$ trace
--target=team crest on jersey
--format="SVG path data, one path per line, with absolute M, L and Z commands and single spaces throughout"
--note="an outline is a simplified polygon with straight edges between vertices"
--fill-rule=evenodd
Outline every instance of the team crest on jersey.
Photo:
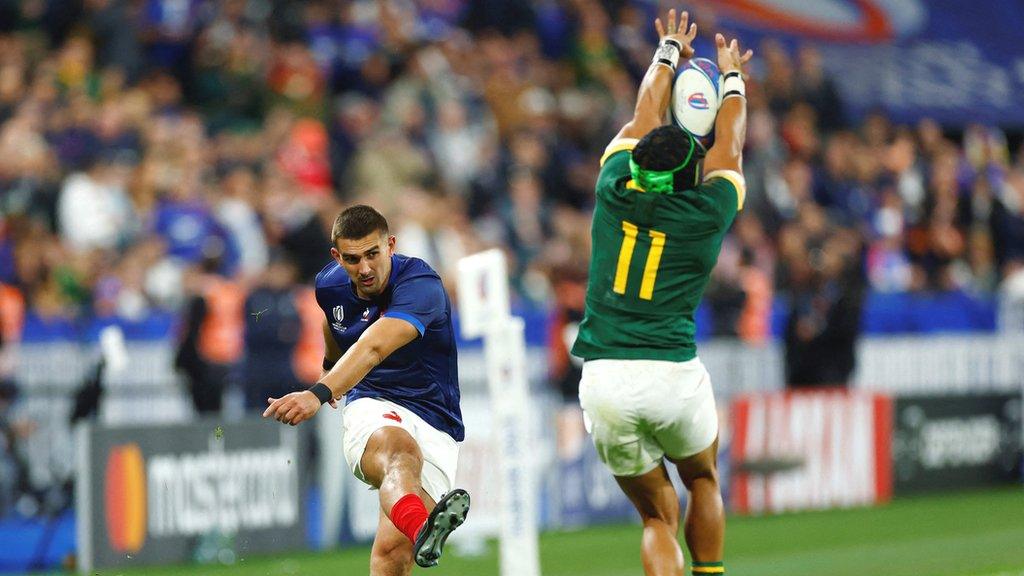
M 362 322 L 368 322 L 369 320 L 370 311 L 368 307 L 363 313 L 361 319 Z
M 346 327 L 342 323 L 344 316 L 344 310 L 343 306 L 334 306 L 332 313 L 335 321 L 332 323 L 332 327 L 339 332 L 346 332 Z

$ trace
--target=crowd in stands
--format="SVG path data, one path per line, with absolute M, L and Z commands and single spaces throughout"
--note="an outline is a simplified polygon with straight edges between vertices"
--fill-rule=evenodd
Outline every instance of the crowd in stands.
M 307 283 L 327 260 L 329 224 L 341 206 L 369 202 L 389 217 L 403 253 L 423 257 L 450 278 L 458 257 L 492 245 L 507 249 L 519 301 L 578 315 L 586 273 L 592 193 L 602 148 L 632 113 L 638 81 L 650 62 L 656 5 L 641 2 L 468 0 L 373 1 L 173 0 L 0 1 L 0 279 L 37 319 L 142 318 L 155 310 L 182 311 L 211 274 L 248 290 L 265 284 L 271 259 L 288 260 L 299 283 Z M 723 250 L 708 296 L 714 332 L 758 342 L 768 338 L 771 302 L 784 295 L 793 305 L 786 336 L 811 341 L 838 316 L 855 318 L 863 291 L 963 291 L 992 295 L 1003 280 L 1024 269 L 1024 155 L 1012 156 L 1005 135 L 993 127 L 970 126 L 954 141 L 933 121 L 894 126 L 881 111 L 852 122 L 816 48 L 758 45 L 749 85 L 749 126 L 744 165 L 749 188 L 746 206 Z M 714 13 L 698 10 L 697 54 L 713 58 Z
M 637 87 L 653 52 L 655 3 L 633 1 L 399 0 L 74 0 L 0 0 L 0 338 L 17 341 L 23 322 L 75 324 L 109 316 L 137 322 L 156 312 L 178 316 L 176 365 L 188 382 L 197 411 L 219 410 L 226 371 L 243 356 L 252 405 L 277 388 L 300 385 L 319 375 L 319 317 L 307 287 L 328 258 L 330 224 L 342 206 L 369 203 L 389 217 L 400 252 L 424 258 L 445 276 L 450 290 L 458 258 L 486 247 L 503 247 L 509 256 L 517 305 L 551 309 L 552 381 L 571 399 L 580 374 L 565 350 L 583 308 L 593 191 L 603 147 L 632 114 Z M 770 338 L 773 302 L 785 300 L 788 383 L 842 383 L 849 375 L 865 293 L 958 291 L 988 298 L 1010 284 L 1024 294 L 1024 156 L 997 127 L 975 126 L 951 133 L 931 120 L 895 126 L 882 111 L 852 119 L 815 46 L 758 45 L 748 84 L 747 199 L 721 254 L 706 296 L 708 332 L 760 343 Z M 18 389 L 10 383 L 12 359 L 0 348 L 0 510 L 22 474 L 11 446 L 32 429 L 9 414 Z M 697 9 L 697 55 L 713 58 L 714 13 Z

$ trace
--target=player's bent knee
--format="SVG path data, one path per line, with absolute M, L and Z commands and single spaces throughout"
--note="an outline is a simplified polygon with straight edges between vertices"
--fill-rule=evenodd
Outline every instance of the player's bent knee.
M 397 427 L 383 427 L 372 434 L 362 458 L 361 467 L 368 477 L 383 479 L 388 471 L 400 467 L 418 468 L 422 466 L 423 456 L 418 444 L 414 438 L 405 430 Z
M 681 479 L 687 490 L 692 491 L 695 484 L 702 483 L 712 483 L 717 485 L 718 481 L 717 468 L 712 460 L 703 459 L 698 461 L 682 462 L 676 465 Z
M 422 459 L 421 451 L 417 442 L 409 432 L 402 428 L 391 426 L 385 426 L 373 432 L 368 441 L 366 451 L 386 456 L 408 454 Z
M 634 506 L 644 522 L 653 521 L 660 521 L 670 525 L 677 523 L 679 514 L 679 507 L 678 500 L 673 494 L 673 498 L 652 497 L 648 495 L 647 497 L 638 497 L 634 494 L 631 498 Z
M 687 478 L 682 478 L 684 486 L 688 491 L 693 492 L 699 486 L 718 489 L 718 478 L 717 471 L 712 468 L 707 470 L 703 470 Z

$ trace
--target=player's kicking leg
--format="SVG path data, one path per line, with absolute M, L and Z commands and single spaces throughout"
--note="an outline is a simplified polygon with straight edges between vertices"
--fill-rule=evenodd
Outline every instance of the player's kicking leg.
M 718 442 L 717 437 L 710 447 L 692 456 L 677 461 L 676 465 L 681 478 L 689 494 L 684 525 L 684 536 L 692 558 L 692 573 L 696 576 L 708 574 L 713 575 L 724 574 L 723 564 L 725 520 L 724 508 L 717 474 L 717 452 Z
M 662 464 L 643 475 L 630 477 L 616 476 L 617 482 L 639 512 L 643 525 L 643 532 L 641 546 L 641 555 L 644 571 L 647 576 L 682 576 L 684 572 L 684 558 L 677 540 L 679 515 L 679 502 L 677 493 L 669 478 L 666 467 Z
M 389 426 L 378 429 L 370 435 L 360 461 L 360 469 L 365 480 L 379 489 L 381 508 L 384 515 L 371 555 L 371 576 L 404 576 L 410 573 L 413 560 L 423 568 L 436 565 L 447 537 L 464 521 L 469 507 L 469 496 L 465 491 L 456 489 L 443 496 L 436 504 L 423 488 L 420 480 L 423 467 L 423 458 L 419 447 L 414 438 L 403 428 Z M 408 544 L 401 543 L 396 532 L 402 536 Z

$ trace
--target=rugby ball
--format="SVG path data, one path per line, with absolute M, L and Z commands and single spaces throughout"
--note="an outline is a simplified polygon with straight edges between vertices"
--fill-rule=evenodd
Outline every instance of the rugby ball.
M 678 69 L 675 76 L 669 109 L 671 120 L 678 126 L 691 133 L 706 150 L 713 144 L 715 121 L 720 105 L 720 90 L 721 76 L 718 66 L 713 62 L 705 58 L 694 58 Z

